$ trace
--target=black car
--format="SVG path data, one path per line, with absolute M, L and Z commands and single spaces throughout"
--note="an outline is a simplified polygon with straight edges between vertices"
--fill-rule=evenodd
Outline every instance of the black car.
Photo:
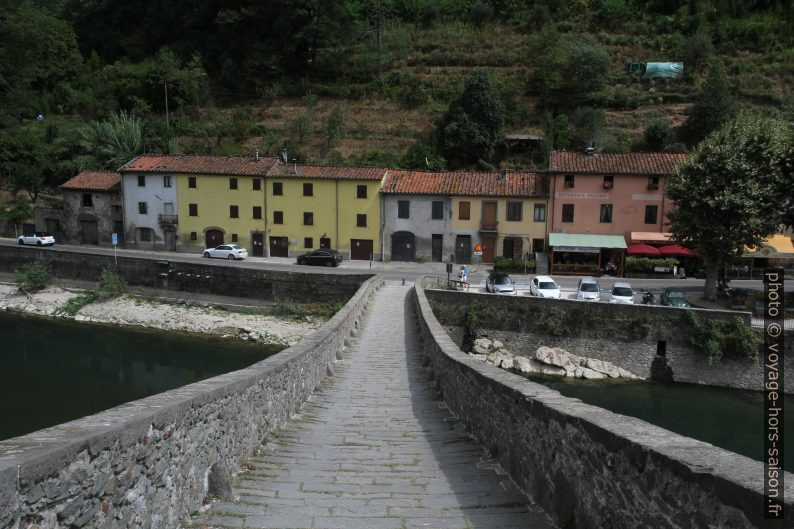
M 336 266 L 340 264 L 343 259 L 342 255 L 338 251 L 330 249 L 320 249 L 307 253 L 303 254 L 297 257 L 297 264 L 302 265 Z

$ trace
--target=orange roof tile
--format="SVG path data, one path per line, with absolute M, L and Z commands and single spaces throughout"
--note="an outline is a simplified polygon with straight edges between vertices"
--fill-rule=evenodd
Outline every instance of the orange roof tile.
M 115 191 L 120 188 L 121 177 L 118 172 L 110 171 L 82 171 L 59 187 L 69 190 Z
M 380 167 L 350 167 L 340 166 L 289 164 L 277 163 L 268 174 L 269 177 L 290 178 L 288 177 L 303 178 L 316 178 L 339 179 L 362 180 L 381 180 L 388 170 L 388 169 Z
M 457 195 L 480 196 L 504 196 L 519 197 L 544 196 L 548 194 L 547 179 L 544 174 L 522 171 L 488 172 L 461 171 L 445 172 L 402 171 L 390 171 L 382 188 L 381 193 L 409 194 Z
M 141 155 L 122 166 L 118 172 L 147 173 L 173 173 L 264 176 L 276 162 L 276 157 L 260 157 L 258 161 L 249 156 L 216 156 L 194 155 Z
M 663 175 L 672 174 L 676 166 L 685 160 L 688 155 L 677 153 L 597 153 L 591 157 L 583 153 L 568 151 L 552 151 L 549 160 L 549 170 L 553 172 L 569 173 L 620 174 L 651 175 Z

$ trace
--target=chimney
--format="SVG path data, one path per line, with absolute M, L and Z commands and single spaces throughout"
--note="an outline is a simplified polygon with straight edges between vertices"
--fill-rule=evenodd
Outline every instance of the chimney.
M 500 172 L 500 178 L 503 182 L 506 181 L 507 171 L 507 169 L 502 169 Z
M 293 159 L 293 174 L 298 174 L 297 171 L 297 166 L 296 159 Z
M 281 153 L 281 160 L 284 164 L 288 163 L 288 153 L 286 148 L 284 148 Z
M 255 161 L 259 161 L 260 159 L 259 150 L 255 151 L 254 159 Z
M 595 151 L 594 147 L 587 147 L 585 150 L 585 155 L 588 157 L 594 157 L 595 153 Z

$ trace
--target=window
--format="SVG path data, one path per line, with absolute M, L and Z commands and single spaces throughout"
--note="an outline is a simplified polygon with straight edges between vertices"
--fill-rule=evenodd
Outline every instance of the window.
M 143 215 L 147 214 L 147 203 L 145 202 L 139 202 L 138 204 L 139 214 L 141 214 Z
M 276 224 L 283 224 L 283 212 L 281 211 L 274 211 L 273 214 L 273 223 Z
M 195 232 L 190 232 L 190 240 L 192 241 L 196 241 L 197 239 L 197 232 L 193 231 Z
M 88 193 L 86 194 L 82 194 L 82 207 L 89 208 L 93 207 L 92 196 L 92 194 Z
M 275 196 L 282 196 L 283 194 L 283 184 L 280 182 L 273 182 L 272 189 L 274 197 Z
M 305 237 L 304 240 L 304 248 L 309 249 L 313 248 L 313 238 L 311 237 Z
M 197 204 L 189 204 L 188 206 L 189 212 L 189 216 L 193 217 L 198 216 L 197 209 Z
M 356 217 L 356 226 L 359 227 L 366 227 L 367 225 L 367 215 L 365 214 L 357 214 Z
M 602 204 L 600 211 L 600 223 L 612 223 L 612 218 L 613 204 Z
M 648 184 L 647 186 L 649 190 L 655 190 L 659 188 L 659 177 L 657 176 L 649 176 L 648 179 Z
M 303 196 L 313 196 L 313 184 L 311 183 L 304 183 L 303 186 Z
M 253 219 L 262 219 L 262 207 L 260 206 L 253 206 L 253 214 L 252 212 Z
M 167 175 L 163 176 L 163 187 L 166 188 L 170 188 L 171 186 L 171 177 L 170 175 Z
M 138 186 L 140 187 L 144 187 L 145 185 L 145 175 L 138 175 Z
M 443 214 L 443 201 L 432 201 L 432 208 L 431 219 L 443 219 L 444 215 Z
M 365 185 L 357 185 L 357 198 L 364 199 L 368 198 L 367 197 L 367 186 Z
M 238 234 L 234 233 L 231 236 L 231 241 L 234 242 L 238 242 Z
M 534 211 L 533 220 L 536 222 L 545 222 L 545 204 L 534 204 Z
M 459 204 L 459 220 L 470 220 L 470 202 L 466 201 L 461 201 Z
M 522 221 L 522 202 L 508 202 L 507 207 L 506 220 L 511 221 Z
M 189 176 L 188 179 L 188 187 L 191 188 L 196 188 L 196 177 L 192 176 Z
M 237 178 L 229 178 L 229 188 L 230 190 L 234 190 L 238 189 L 238 182 Z
M 229 210 L 230 214 L 230 218 L 238 218 L 238 206 L 236 205 L 230 205 L 230 209 Z
M 614 183 L 614 179 L 612 175 L 605 175 L 603 178 L 603 188 L 606 189 L 610 189 L 612 188 Z
M 252 182 L 252 190 L 261 190 L 261 179 L 255 178 Z
M 573 222 L 574 218 L 574 204 L 562 204 L 562 223 L 569 223 Z
M 306 225 L 313 225 L 313 213 L 311 212 L 304 212 L 303 215 L 303 224 Z
M 658 206 L 656 205 L 646 205 L 645 210 L 645 224 L 656 224 L 657 220 Z
M 409 219 L 409 201 L 400 200 L 398 203 L 398 218 L 405 219 Z
M 564 180 L 564 187 L 569 188 L 573 188 L 575 183 L 574 175 L 565 175 Z
M 122 212 L 122 206 L 120 205 L 113 205 L 112 208 L 113 212 L 117 214 L 121 214 Z
M 152 238 L 152 230 L 148 228 L 143 228 L 139 229 L 139 241 L 142 242 L 151 242 Z

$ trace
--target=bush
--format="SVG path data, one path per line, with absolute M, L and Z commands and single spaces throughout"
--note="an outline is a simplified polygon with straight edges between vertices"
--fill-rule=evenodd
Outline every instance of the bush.
M 645 147 L 650 151 L 659 152 L 664 150 L 672 141 L 673 137 L 673 133 L 669 124 L 662 120 L 654 120 L 647 124 L 644 133 L 644 139 Z
M 710 364 L 718 363 L 723 357 L 746 359 L 756 362 L 761 343 L 759 335 L 748 325 L 738 317 L 726 320 L 720 319 L 713 319 L 703 320 L 693 311 L 685 311 L 684 317 L 685 322 L 692 328 L 688 336 L 689 343 L 707 356 Z
M 109 299 L 120 295 L 127 291 L 127 282 L 116 270 L 109 268 L 104 268 L 101 273 L 99 285 L 97 292 L 100 299 Z
M 529 260 L 515 259 L 498 256 L 494 260 L 494 270 L 506 272 L 524 273 L 525 269 L 529 273 L 534 273 L 536 265 L 535 260 Z
M 27 291 L 34 291 L 43 289 L 50 285 L 52 281 L 52 268 L 50 262 L 45 259 L 37 259 L 36 261 L 27 264 L 15 272 L 15 282 L 20 290 Z
M 678 260 L 674 258 L 654 258 L 630 256 L 626 258 L 625 265 L 625 272 L 646 273 L 652 273 L 655 267 L 672 267 L 678 264 Z

